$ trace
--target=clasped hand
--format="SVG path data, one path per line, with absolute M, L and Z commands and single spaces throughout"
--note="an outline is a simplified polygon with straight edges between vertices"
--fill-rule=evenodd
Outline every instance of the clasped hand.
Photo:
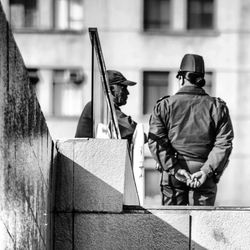
M 192 174 L 191 174 L 184 169 L 180 169 L 176 172 L 175 177 L 176 179 L 187 184 L 187 186 L 190 186 L 192 188 L 197 188 L 199 187 L 206 181 L 207 175 L 201 170 Z

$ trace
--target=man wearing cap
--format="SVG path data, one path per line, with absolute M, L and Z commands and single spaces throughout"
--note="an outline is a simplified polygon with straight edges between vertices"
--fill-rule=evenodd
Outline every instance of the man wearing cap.
M 162 98 L 157 103 L 150 118 L 149 127 L 148 145 L 153 157 L 158 163 L 159 169 L 162 173 L 161 185 L 162 197 L 162 205 L 189 205 L 189 191 L 193 189 L 193 205 L 214 206 L 217 190 L 217 184 L 226 166 L 227 166 L 232 149 L 233 129 L 228 109 L 226 103 L 219 98 L 209 96 L 202 87 L 206 84 L 204 77 L 205 71 L 204 62 L 201 56 L 194 54 L 187 54 L 183 57 L 177 77 L 182 86 L 175 95 Z
M 114 70 L 106 70 L 107 74 L 111 93 L 113 97 L 114 107 L 115 105 L 116 114 L 121 135 L 122 139 L 128 139 L 130 144 L 137 124 L 136 122 L 132 120 L 130 116 L 128 116 L 121 111 L 120 106 L 126 105 L 129 92 L 127 87 L 132 86 L 137 83 L 126 79 L 122 73 L 118 71 Z M 93 127 L 91 113 L 91 107 L 92 103 L 88 102 L 85 107 L 81 115 L 78 123 L 76 132 L 75 137 L 80 137 L 91 138 L 93 137 L 92 128 Z

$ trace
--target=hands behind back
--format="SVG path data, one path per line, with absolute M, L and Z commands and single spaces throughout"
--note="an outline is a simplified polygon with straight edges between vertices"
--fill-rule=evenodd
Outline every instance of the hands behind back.
M 187 184 L 187 186 L 190 186 L 192 188 L 197 188 L 201 186 L 206 180 L 207 179 L 207 175 L 202 171 L 200 171 L 196 172 L 191 175 L 189 172 L 184 169 L 180 169 L 176 172 L 175 177 L 176 179 Z
M 207 175 L 204 173 L 206 172 L 204 172 L 200 170 L 201 171 L 196 172 L 191 175 L 191 181 L 187 181 L 187 186 L 190 186 L 192 188 L 197 188 L 201 186 L 206 180 L 207 179 Z
M 175 178 L 180 181 L 186 183 L 190 182 L 191 180 L 191 174 L 187 171 L 184 169 L 178 169 L 178 170 L 175 174 Z

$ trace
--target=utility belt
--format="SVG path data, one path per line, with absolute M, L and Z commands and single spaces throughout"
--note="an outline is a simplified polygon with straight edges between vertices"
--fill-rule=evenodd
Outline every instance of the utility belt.
M 206 159 L 196 158 L 182 155 L 176 152 L 174 155 L 173 159 L 174 159 L 170 164 L 171 164 L 172 162 L 173 166 L 181 165 L 181 168 L 183 168 L 192 173 L 200 170 L 199 168 L 205 163 Z M 161 172 L 165 172 L 162 166 L 160 166 L 157 162 L 156 167 L 156 169 Z M 193 169 L 192 165 L 196 166 Z M 160 163 L 160 159 L 158 159 L 159 161 Z M 171 172 L 170 173 L 171 175 Z
M 176 157 L 177 157 L 177 160 L 189 161 L 193 161 L 202 163 L 206 163 L 204 162 L 208 159 L 197 158 L 188 156 L 181 155 L 178 153 Z

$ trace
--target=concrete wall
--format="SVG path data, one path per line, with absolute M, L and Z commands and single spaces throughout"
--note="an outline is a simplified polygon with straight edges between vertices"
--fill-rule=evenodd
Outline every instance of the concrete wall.
M 127 148 L 124 140 L 89 139 L 72 139 L 70 140 L 57 142 L 58 158 L 56 169 L 56 197 L 54 249 L 66 250 L 71 249 L 108 249 L 179 249 L 246 249 L 250 249 L 250 209 L 174 206 L 165 206 L 145 207 L 139 206 L 133 179 L 131 175 L 125 173 L 132 169 L 127 157 Z
M 127 140 L 93 139 L 70 139 L 65 141 L 57 141 L 56 145 L 58 152 L 57 157 L 56 172 L 55 228 L 55 249 L 71 249 L 68 244 L 73 244 L 71 236 L 73 235 L 76 229 L 74 223 L 78 213 L 85 211 L 88 213 L 121 213 L 123 210 L 123 205 L 139 205 L 139 200 L 132 172 L 131 161 L 128 153 Z
M 105 214 L 98 214 L 96 213 L 90 214 L 83 212 L 76 215 L 74 223 L 75 230 L 74 234 L 73 249 L 163 249 L 180 250 L 191 249 L 203 250 L 212 249 L 235 249 L 248 250 L 250 246 L 249 234 L 250 218 L 250 211 L 235 211 L 225 210 L 221 211 L 211 210 L 193 210 L 185 209 L 178 211 L 178 209 L 165 209 L 161 208 L 155 209 L 129 209 L 120 214 L 109 213 Z
M 5 18 L 2 8 L 0 3 L 0 114 L 0 222 L 0 249 L 49 249 L 51 218 L 50 214 L 51 202 L 51 172 L 54 150 L 54 146 L 52 141 L 43 115 L 33 89 L 30 85 L 24 63 Z

